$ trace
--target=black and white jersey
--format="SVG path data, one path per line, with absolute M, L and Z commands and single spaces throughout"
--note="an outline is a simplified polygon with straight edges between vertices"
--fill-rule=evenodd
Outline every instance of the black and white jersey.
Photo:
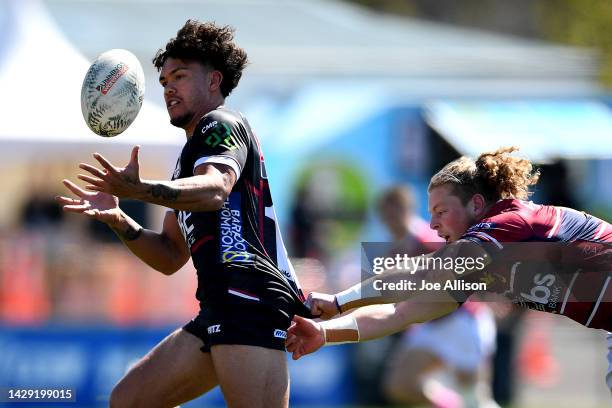
M 192 136 L 185 145 L 176 166 L 172 179 L 191 177 L 198 166 L 207 163 L 215 163 L 229 166 L 234 170 L 237 180 L 229 196 L 220 210 L 196 212 L 175 210 L 180 228 L 190 249 L 194 265 L 198 272 L 198 290 L 196 296 L 203 305 L 222 299 L 237 299 L 267 302 L 280 300 L 289 301 L 288 293 L 293 302 L 303 302 L 304 297 L 289 259 L 277 224 L 260 144 L 242 114 L 220 107 L 202 117 Z M 279 297 L 280 292 L 286 293 Z

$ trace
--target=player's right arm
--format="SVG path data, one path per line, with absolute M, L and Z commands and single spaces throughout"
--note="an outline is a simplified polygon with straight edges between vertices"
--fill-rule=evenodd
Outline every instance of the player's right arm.
M 68 180 L 64 180 L 64 185 L 78 197 L 76 198 L 62 196 L 56 198 L 65 211 L 82 214 L 90 218 L 106 223 L 132 252 L 151 267 L 167 275 L 174 273 L 184 265 L 191 256 L 179 227 L 177 219 L 173 212 L 168 211 L 164 219 L 162 231 L 158 232 L 145 229 L 121 210 L 119 206 L 117 197 L 101 192 L 87 192 Z
M 490 261 L 490 257 L 482 246 L 473 242 L 461 241 L 446 245 L 434 253 L 422 256 L 424 260 L 416 269 L 405 269 L 395 266 L 334 295 L 312 292 L 306 302 L 313 315 L 324 319 L 328 319 L 338 314 L 354 309 L 370 305 L 399 303 L 420 296 L 424 291 L 418 289 L 422 282 L 436 283 L 444 287 L 446 282 L 457 279 L 459 276 L 466 277 L 477 271 L 481 271 Z M 457 258 L 471 258 L 478 261 L 469 268 L 465 268 L 461 275 L 455 273 L 453 269 L 440 268 L 441 262 L 429 262 L 426 258 L 443 260 Z M 398 290 L 392 289 L 400 284 L 409 285 L 416 289 Z M 444 292 L 444 290 L 434 290 L 429 292 Z M 445 297 L 452 298 L 450 294 L 446 294 Z

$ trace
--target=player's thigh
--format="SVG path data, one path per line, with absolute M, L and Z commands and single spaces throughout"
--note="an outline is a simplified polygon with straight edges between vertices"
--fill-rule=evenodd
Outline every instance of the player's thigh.
M 202 340 L 182 329 L 178 329 L 167 337 L 131 368 L 115 387 L 111 395 L 111 407 L 172 407 L 195 398 L 218 385 L 210 353 L 205 353 L 200 350 L 203 344 Z
M 233 408 L 284 408 L 288 406 L 289 392 L 289 378 L 285 352 L 278 350 L 255 346 L 243 345 L 233 345 L 222 344 L 212 346 L 211 353 L 216 373 L 228 407 Z

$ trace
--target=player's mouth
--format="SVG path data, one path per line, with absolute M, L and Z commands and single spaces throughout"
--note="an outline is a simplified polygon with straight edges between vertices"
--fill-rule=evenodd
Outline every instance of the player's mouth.
M 450 241 L 450 235 L 440 234 L 438 234 L 439 237 L 445 240 L 446 243 L 449 243 Z
M 174 108 L 179 104 L 181 103 L 180 100 L 176 99 L 171 99 L 166 102 L 167 108 L 169 110 L 173 109 Z

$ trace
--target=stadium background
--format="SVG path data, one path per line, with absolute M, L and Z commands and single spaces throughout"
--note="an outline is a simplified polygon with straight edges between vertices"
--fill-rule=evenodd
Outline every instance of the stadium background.
M 612 170 L 612 100 L 605 84 L 609 82 L 609 46 L 596 35 L 612 15 L 608 9 L 564 0 L 557 15 L 547 16 L 547 1 L 522 1 L 513 8 L 502 1 L 465 1 L 465 10 L 444 1 L 427 9 L 425 2 L 359 1 L 375 6 L 374 10 L 346 2 L 315 0 L 148 1 L 4 0 L 0 2 L 0 189 L 0 386 L 71 386 L 77 389 L 78 406 L 104 406 L 111 387 L 130 364 L 175 327 L 191 318 L 195 310 L 195 274 L 190 264 L 169 279 L 149 269 L 128 253 L 106 229 L 60 212 L 51 199 L 62 190 L 60 179 L 75 175 L 78 163 L 96 149 L 118 163 L 127 161 L 131 144 L 142 143 L 143 176 L 167 179 L 184 139 L 180 132 L 169 126 L 151 57 L 188 17 L 236 26 L 238 43 L 248 51 L 251 63 L 228 105 L 244 112 L 262 140 L 277 211 L 304 287 L 308 290 L 336 290 L 359 278 L 359 242 L 388 239 L 371 208 L 377 194 L 392 183 L 407 182 L 415 188 L 422 217 L 426 217 L 426 184 L 433 171 L 460 154 L 472 154 L 511 143 L 542 166 L 543 178 L 533 200 L 573 206 L 612 220 L 612 187 L 608 181 Z M 555 317 L 527 314 L 512 331 L 519 343 L 512 370 L 517 383 L 513 406 L 598 407 L 610 402 L 603 378 L 606 366 L 604 336 Z M 110 48 L 127 48 L 139 57 L 147 75 L 145 106 L 133 126 L 118 138 L 107 140 L 91 135 L 81 118 L 79 100 L 81 79 L 94 56 Z M 383 359 L 375 344 L 364 349 L 350 346 L 327 348 L 292 365 L 292 406 L 367 405 L 370 385 L 364 380 L 368 359 Z M 123 201 L 122 206 L 140 222 L 158 229 L 163 209 Z M 224 406 L 218 392 L 184 406 Z M 554 28 L 564 21 L 563 7 L 583 12 L 565 26 L 573 35 Z M 591 45 L 580 47 L 544 40 L 548 37 Z M 580 37 L 580 26 L 590 24 L 590 38 Z

